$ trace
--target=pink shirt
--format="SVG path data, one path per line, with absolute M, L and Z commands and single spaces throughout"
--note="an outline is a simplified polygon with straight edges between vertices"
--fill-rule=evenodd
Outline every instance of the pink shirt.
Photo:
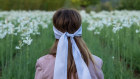
M 55 62 L 55 57 L 51 55 L 48 54 L 48 55 L 43 56 L 38 59 L 36 63 L 36 66 L 35 79 L 53 79 L 53 75 Z M 95 68 L 94 68 L 92 63 L 90 60 L 90 63 L 88 67 L 91 75 L 92 79 L 104 79 L 104 76 L 101 68 L 102 68 L 103 61 L 102 60 L 102 59 L 94 55 L 93 56 L 94 60 L 96 64 L 96 69 L 97 69 L 95 72 Z M 98 72 L 99 76 L 97 77 L 96 73 L 97 74 Z M 77 73 L 76 74 L 77 76 Z

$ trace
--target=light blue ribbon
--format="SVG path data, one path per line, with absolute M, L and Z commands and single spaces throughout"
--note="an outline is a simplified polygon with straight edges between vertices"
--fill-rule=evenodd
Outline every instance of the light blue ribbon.
M 55 64 L 54 71 L 54 75 L 53 79 L 67 79 L 67 67 L 68 51 L 68 41 L 67 37 L 71 37 L 70 38 L 72 44 L 72 48 L 73 56 L 75 62 L 78 75 L 78 79 L 91 79 L 91 76 L 88 68 L 82 57 L 78 47 L 77 46 L 73 37 L 76 36 L 82 36 L 82 26 L 80 26 L 80 27 L 75 33 L 71 34 L 67 32 L 63 33 L 58 30 L 53 26 L 53 28 L 54 34 L 56 39 L 60 39 L 59 40 L 57 47 L 57 50 Z

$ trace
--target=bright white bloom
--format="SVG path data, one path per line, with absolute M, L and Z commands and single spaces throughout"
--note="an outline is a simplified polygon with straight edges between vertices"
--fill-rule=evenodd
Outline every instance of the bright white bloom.
M 137 28 L 136 31 L 136 33 L 139 33 L 140 32 Z
M 96 30 L 94 33 L 95 35 L 99 35 L 100 33 L 100 32 Z
M 113 30 L 111 30 L 115 33 L 121 29 L 123 28 L 121 27 L 113 27 Z
M 116 57 L 112 56 L 112 60 L 113 59 Z
M 18 46 L 16 46 L 15 49 L 22 49 Z
M 33 40 L 29 37 L 27 37 L 23 40 L 23 44 L 24 42 L 25 44 L 30 45 L 32 41 Z

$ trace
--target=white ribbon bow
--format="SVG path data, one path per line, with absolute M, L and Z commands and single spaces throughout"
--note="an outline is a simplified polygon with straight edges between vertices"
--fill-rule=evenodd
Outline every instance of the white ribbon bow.
M 57 47 L 57 50 L 55 64 L 54 71 L 54 75 L 53 79 L 67 79 L 67 67 L 68 51 L 68 41 L 67 37 L 71 37 L 70 38 L 72 44 L 72 48 L 73 56 L 76 66 L 76 67 L 78 74 L 78 78 L 81 79 L 91 79 L 90 73 L 88 68 L 82 57 L 78 47 L 77 46 L 75 41 L 73 37 L 76 36 L 81 36 L 82 34 L 82 26 L 80 26 L 80 27 L 75 33 L 71 34 L 70 34 L 67 32 L 63 33 L 58 30 L 53 26 L 53 28 L 54 34 L 56 39 L 60 39 L 59 40 Z

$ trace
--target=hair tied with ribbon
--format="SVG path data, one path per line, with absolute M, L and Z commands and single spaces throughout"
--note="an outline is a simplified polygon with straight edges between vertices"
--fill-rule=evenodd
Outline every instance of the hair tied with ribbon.
M 54 70 L 54 74 L 53 79 L 67 79 L 67 67 L 68 51 L 68 41 L 67 37 L 71 37 L 70 38 L 72 45 L 72 53 L 76 67 L 78 75 L 78 79 L 91 79 L 91 76 L 88 68 L 82 57 L 79 49 L 73 37 L 76 36 L 82 36 L 82 26 L 80 26 L 78 30 L 72 34 L 71 34 L 67 32 L 63 33 L 56 29 L 54 25 L 53 28 L 54 34 L 56 39 L 59 39 L 59 41 L 57 46 L 56 57 Z

